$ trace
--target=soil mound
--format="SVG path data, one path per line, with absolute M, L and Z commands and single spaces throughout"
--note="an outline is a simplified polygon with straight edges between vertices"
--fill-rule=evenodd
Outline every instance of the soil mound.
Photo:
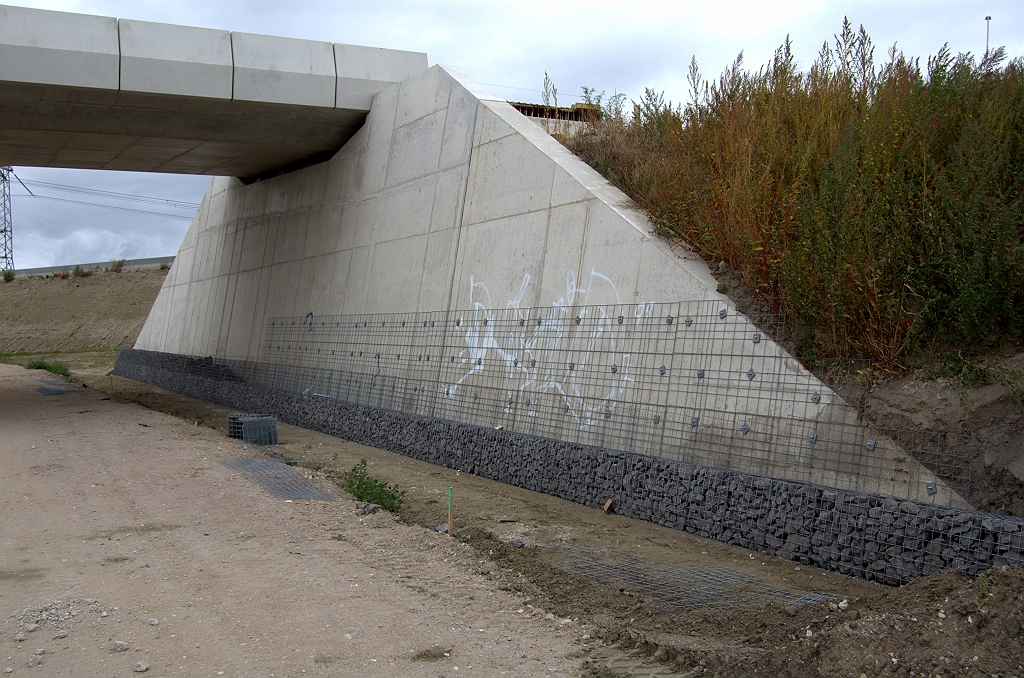
M 0 353 L 67 352 L 127 348 L 134 345 L 167 273 L 157 269 L 130 269 L 120 273 L 96 272 L 88 276 L 54 277 L 20 277 L 8 283 L 0 283 Z

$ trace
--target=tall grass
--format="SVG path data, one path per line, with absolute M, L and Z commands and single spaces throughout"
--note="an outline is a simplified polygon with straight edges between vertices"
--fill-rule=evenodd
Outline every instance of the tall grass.
M 897 365 L 918 348 L 948 345 L 970 347 L 1020 331 L 1024 248 L 1021 202 L 1024 174 L 1024 60 L 1007 61 L 1001 48 L 980 59 L 942 49 L 924 65 L 893 49 L 879 66 L 868 34 L 845 21 L 833 45 L 826 44 L 808 71 L 799 70 L 787 40 L 767 66 L 755 71 L 743 68 L 742 55 L 713 82 L 704 81 L 694 61 L 690 67 L 691 102 L 679 107 L 648 90 L 629 115 L 614 106 L 592 130 L 567 140 L 568 146 L 646 209 L 662 236 L 686 240 L 707 258 L 729 262 L 757 294 L 771 300 L 785 316 L 802 356 L 812 364 L 863 356 L 885 366 Z

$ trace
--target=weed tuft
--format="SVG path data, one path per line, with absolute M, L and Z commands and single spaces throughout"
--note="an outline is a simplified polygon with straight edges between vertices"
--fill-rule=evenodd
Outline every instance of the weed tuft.
M 70 370 L 66 364 L 59 362 L 55 362 L 51 363 L 44 360 L 32 360 L 25 364 L 25 369 L 41 369 L 63 377 L 67 380 L 71 378 Z
M 74 265 L 72 272 L 73 277 L 87 277 L 91 275 L 92 271 L 84 268 L 80 265 Z
M 400 511 L 404 502 L 405 491 L 399 489 L 398 484 L 390 484 L 367 475 L 367 461 L 363 459 L 343 475 L 343 488 L 358 500 L 377 504 L 389 511 L 395 513 Z
M 118 273 L 122 272 L 126 260 L 122 258 L 117 260 L 112 260 L 109 265 L 109 271 L 111 272 Z
M 67 279 L 72 275 L 66 270 L 62 270 L 59 274 L 59 278 L 62 279 Z
M 949 351 L 939 359 L 938 374 L 947 379 L 960 397 L 961 404 L 966 406 L 968 401 L 968 392 L 970 388 L 998 383 L 1010 390 L 1010 396 L 1020 408 L 1024 410 L 1024 369 L 1015 366 L 989 365 L 964 357 L 961 351 Z
M 3 278 L 4 282 L 12 282 L 15 278 L 15 272 L 10 269 L 3 271 Z
M 161 263 L 159 266 L 159 270 L 167 270 L 169 267 L 170 266 L 166 263 Z

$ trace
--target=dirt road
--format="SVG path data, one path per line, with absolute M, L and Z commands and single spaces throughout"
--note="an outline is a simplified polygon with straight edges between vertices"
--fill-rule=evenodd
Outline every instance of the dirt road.
M 429 530 L 400 523 L 388 512 L 358 516 L 351 501 L 281 501 L 218 462 L 253 452 L 213 430 L 136 406 L 119 403 L 92 388 L 45 396 L 37 391 L 51 375 L 0 364 L 0 490 L 3 525 L 0 553 L 0 614 L 3 631 L 3 666 L 17 675 L 78 676 L 126 676 L 148 665 L 147 675 L 234 676 L 424 676 L 567 675 L 576 673 L 578 662 L 569 658 L 584 632 L 576 623 L 521 613 L 522 601 L 491 587 L 472 548 Z

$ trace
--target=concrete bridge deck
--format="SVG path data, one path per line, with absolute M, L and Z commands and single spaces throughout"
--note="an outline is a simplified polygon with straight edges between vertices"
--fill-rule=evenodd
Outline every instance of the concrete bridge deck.
M 0 6 L 0 164 L 236 176 L 247 180 L 271 176 L 330 159 L 361 126 L 377 92 L 428 68 L 426 54 L 7 6 Z

